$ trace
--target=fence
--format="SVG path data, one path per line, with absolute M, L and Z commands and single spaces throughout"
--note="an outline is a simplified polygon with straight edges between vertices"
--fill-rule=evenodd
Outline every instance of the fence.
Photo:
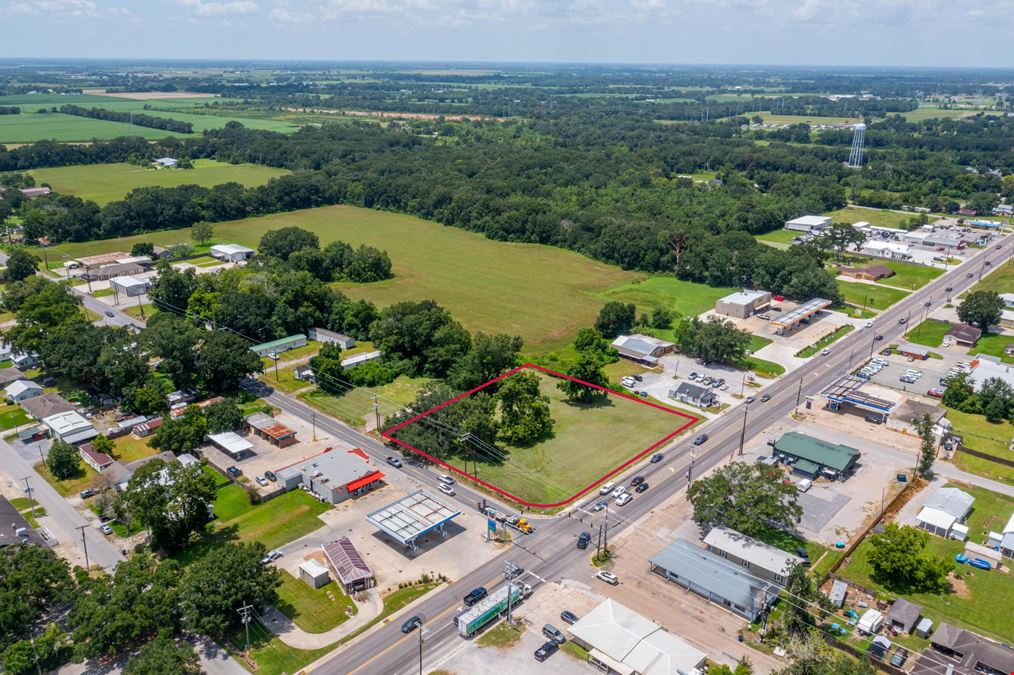
M 1010 460 L 962 446 L 958 446 L 957 451 L 976 457 L 994 462 L 1002 465 L 1014 468 L 1014 461 Z
M 887 662 L 879 659 L 848 644 L 842 642 L 827 634 L 822 634 L 825 641 L 832 646 L 845 652 L 855 657 L 860 660 L 868 659 L 878 672 L 885 672 L 891 675 L 908 675 L 904 671 L 891 665 Z

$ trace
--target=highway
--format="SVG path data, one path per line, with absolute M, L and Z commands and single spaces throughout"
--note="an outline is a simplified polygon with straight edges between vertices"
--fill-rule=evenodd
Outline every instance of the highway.
M 875 318 L 872 327 L 855 330 L 832 345 L 830 355 L 813 357 L 805 365 L 762 390 L 772 397 L 767 403 L 741 404 L 721 417 L 699 426 L 690 437 L 702 432 L 711 436 L 707 442 L 696 449 L 695 477 L 738 452 L 743 434 L 743 420 L 746 415 L 745 439 L 754 437 L 779 419 L 790 415 L 802 398 L 815 395 L 850 370 L 867 359 L 873 350 L 885 346 L 923 319 L 925 313 L 955 297 L 1009 258 L 1014 244 L 1014 234 L 984 250 L 953 271 L 947 272 Z M 513 561 L 528 570 L 524 580 L 537 589 L 542 581 L 558 581 L 565 573 L 594 583 L 586 552 L 576 550 L 575 539 L 580 532 L 591 527 L 569 516 L 541 522 L 537 535 L 520 538 L 512 549 L 482 566 L 444 590 L 424 598 L 411 612 L 421 616 L 427 631 L 423 658 L 428 662 L 461 639 L 450 625 L 465 593 L 477 586 L 492 587 L 503 580 L 504 561 Z M 401 621 L 394 620 L 318 661 L 311 669 L 325 673 L 409 673 L 418 670 L 418 635 L 400 633 Z M 632 524 L 686 486 L 686 472 L 691 446 L 688 438 L 681 438 L 666 449 L 664 462 L 632 468 L 627 474 L 660 475 L 649 479 L 653 487 L 622 508 L 622 517 L 610 517 L 610 531 L 617 532 Z M 317 422 L 342 439 L 363 448 L 381 461 L 388 451 L 383 445 L 317 412 Z M 268 393 L 269 402 L 297 416 L 309 419 L 309 407 L 282 394 Z M 597 492 L 585 501 L 590 504 L 598 498 Z M 883 335 L 882 341 L 873 341 L 876 334 Z

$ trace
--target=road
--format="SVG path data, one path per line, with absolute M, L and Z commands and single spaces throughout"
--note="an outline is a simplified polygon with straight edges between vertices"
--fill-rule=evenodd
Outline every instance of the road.
M 741 404 L 718 419 L 705 423 L 694 431 L 710 435 L 708 442 L 694 448 L 686 437 L 667 447 L 664 462 L 632 468 L 627 475 L 645 474 L 653 487 L 622 508 L 622 517 L 611 516 L 610 527 L 613 532 L 624 529 L 686 486 L 687 465 L 692 461 L 694 476 L 700 475 L 740 449 L 743 438 L 751 438 L 792 412 L 806 396 L 814 396 L 880 348 L 896 339 L 927 313 L 967 289 L 991 270 L 1007 261 L 1014 246 L 1014 234 L 981 252 L 956 269 L 942 275 L 874 319 L 872 327 L 856 330 L 832 345 L 830 355 L 813 357 L 790 377 L 778 380 L 763 389 L 771 398 L 767 403 Z M 460 598 L 470 589 L 479 586 L 492 587 L 502 580 L 503 565 L 508 559 L 526 568 L 526 580 L 537 588 L 543 581 L 557 581 L 565 575 L 595 583 L 584 553 L 577 550 L 573 541 L 587 527 L 570 516 L 542 522 L 537 535 L 521 538 L 512 549 L 480 567 L 445 590 L 426 598 L 412 610 L 422 617 L 428 630 L 424 651 L 431 658 L 460 640 L 450 623 L 461 604 Z M 400 622 L 395 620 L 316 662 L 311 669 L 323 672 L 362 673 L 409 673 L 418 669 L 418 637 L 414 634 L 407 636 L 399 632 Z M 381 461 L 388 450 L 377 442 L 320 413 L 314 413 L 318 424 L 339 438 L 360 447 Z M 276 392 L 265 391 L 269 402 L 308 421 L 314 411 L 301 402 Z M 460 489 L 473 504 L 478 495 Z M 598 498 L 597 493 L 584 502 L 590 504 Z M 882 342 L 873 340 L 878 333 L 883 336 Z M 434 483 L 431 476 L 423 482 Z

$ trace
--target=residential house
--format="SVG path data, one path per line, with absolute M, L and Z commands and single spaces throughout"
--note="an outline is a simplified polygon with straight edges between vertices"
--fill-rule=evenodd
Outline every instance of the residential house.
M 901 598 L 896 598 L 892 604 L 886 615 L 886 622 L 887 626 L 901 633 L 911 633 L 914 627 L 916 626 L 921 615 L 922 607 Z
M 719 526 L 711 529 L 703 540 L 708 550 L 748 570 L 752 575 L 769 580 L 782 586 L 793 566 L 803 563 L 801 558 L 759 541 L 726 527 Z
M 618 336 L 611 344 L 618 351 L 620 356 L 648 366 L 655 367 L 658 363 L 658 358 L 674 350 L 676 344 L 649 336 L 640 334 Z
M 930 638 L 931 649 L 924 652 L 915 665 L 911 675 L 941 675 L 945 672 L 949 675 L 1006 675 L 1014 671 L 1014 650 L 1009 645 L 997 643 L 948 623 L 941 622 Z
M 16 381 L 25 379 L 24 373 L 19 369 L 15 367 L 8 367 L 6 368 L 0 368 L 0 387 L 4 388 Z
M 991 548 L 998 549 L 1002 556 L 1014 559 L 1014 513 L 1012 515 L 1001 532 L 990 531 L 988 537 L 988 543 Z
M 11 383 L 5 389 L 6 399 L 13 403 L 19 403 L 24 400 L 40 396 L 44 393 L 43 387 L 34 381 L 21 379 Z
M 306 382 L 315 382 L 315 375 L 311 366 L 307 365 L 301 365 L 295 367 L 293 370 L 293 376 L 295 380 Z
M 31 353 L 19 352 L 17 353 L 12 353 L 10 357 L 13 366 L 21 370 L 25 370 L 36 366 L 39 362 L 39 358 L 37 354 Z
M 307 342 L 307 336 L 303 334 L 295 334 L 279 339 L 255 345 L 250 348 L 259 356 L 263 357 L 275 355 L 300 347 L 306 346 Z
M 717 397 L 711 389 L 688 382 L 682 382 L 678 387 L 669 391 L 668 396 L 675 400 L 702 408 L 711 407 L 717 403 Z
M 318 327 L 313 327 L 308 332 L 308 336 L 310 340 L 326 343 L 336 344 L 344 350 L 353 348 L 356 344 L 355 339 L 344 334 Z
M 75 405 L 65 399 L 59 394 L 55 392 L 45 393 L 40 396 L 23 400 L 20 404 L 24 411 L 37 420 L 42 420 L 55 414 L 67 412 L 75 410 Z
M 93 447 L 91 443 L 85 443 L 78 447 L 79 455 L 84 462 L 98 473 L 102 473 L 115 463 L 115 459 L 107 453 L 96 451 Z
M 353 368 L 368 362 L 382 358 L 383 352 L 379 350 L 367 352 L 362 352 L 341 360 L 342 367 L 346 369 Z
M 969 347 L 974 346 L 982 334 L 982 330 L 975 326 L 963 323 L 951 326 L 946 335 L 951 337 L 958 345 Z
M 938 489 L 929 497 L 916 517 L 918 527 L 942 537 L 955 539 L 962 541 L 968 536 L 968 528 L 963 523 L 970 511 L 974 502 L 973 496 L 957 488 L 945 487 Z

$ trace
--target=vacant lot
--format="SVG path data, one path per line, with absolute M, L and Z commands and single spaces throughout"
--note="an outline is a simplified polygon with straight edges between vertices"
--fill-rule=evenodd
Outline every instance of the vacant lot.
M 344 622 L 356 613 L 355 603 L 339 589 L 338 584 L 333 581 L 315 590 L 303 581 L 294 577 L 284 569 L 280 573 L 282 583 L 277 590 L 279 596 L 278 609 L 295 623 L 300 628 L 309 633 L 321 633 L 327 631 Z
M 942 321 L 934 319 L 928 319 L 920 324 L 915 328 L 904 336 L 906 341 L 930 347 L 939 347 L 943 340 L 944 336 L 950 329 L 950 323 L 946 321 Z
M 302 393 L 299 397 L 317 408 L 354 426 L 363 426 L 365 420 L 374 413 L 374 395 L 378 396 L 377 403 L 381 418 L 398 411 L 412 403 L 419 391 L 429 380 L 425 378 L 412 378 L 402 375 L 393 382 L 382 386 L 373 388 L 357 387 L 342 395 L 331 394 L 318 389 Z M 273 375 L 263 377 L 266 382 L 274 386 Z M 281 388 L 286 388 L 286 380 L 282 377 Z M 293 383 L 299 382 L 292 378 Z
M 767 233 L 755 236 L 755 239 L 761 242 L 777 248 L 788 248 L 791 244 L 793 239 L 800 236 L 802 233 L 795 231 L 779 229 Z
M 975 285 L 971 290 L 974 291 L 992 291 L 998 293 L 1006 293 L 1014 291 L 1014 265 L 1008 264 L 999 267 Z
M 551 414 L 555 422 L 551 437 L 526 447 L 502 446 L 507 459 L 501 463 L 484 462 L 482 457 L 478 457 L 478 477 L 525 501 L 540 504 L 553 504 L 566 500 L 649 447 L 688 423 L 689 419 L 639 402 L 612 395 L 604 400 L 589 404 L 567 402 L 557 386 L 559 379 L 542 373 L 537 373 L 541 379 L 541 392 L 550 398 Z M 450 463 L 462 470 L 466 469 L 464 461 L 456 459 Z M 472 474 L 473 466 L 469 461 L 468 472 Z
M 823 214 L 832 217 L 833 222 L 842 222 L 851 224 L 856 222 L 865 221 L 875 226 L 896 228 L 900 228 L 906 222 L 918 216 L 920 214 L 882 209 L 860 207 L 854 206 L 847 206 L 843 208 Z
M 931 619 L 938 625 L 940 621 L 946 621 L 1006 642 L 1014 641 L 1014 622 L 1011 617 L 1014 604 L 1014 587 L 1008 574 L 995 571 L 982 571 L 954 562 L 954 556 L 963 551 L 963 543 L 929 535 L 930 542 L 926 550 L 951 562 L 954 571 L 960 578 L 951 577 L 952 592 L 945 594 L 915 593 L 902 593 L 903 597 L 923 607 L 923 615 Z M 957 485 L 975 497 L 975 504 L 967 522 L 970 540 L 980 541 L 988 530 L 1002 527 L 1014 510 L 1014 503 L 1001 495 L 966 485 Z M 871 547 L 867 541 L 861 544 L 853 555 L 850 563 L 839 570 L 840 575 L 870 588 L 882 591 L 885 597 L 898 597 L 872 579 L 872 571 L 866 556 Z
M 1014 342 L 1014 336 L 994 333 L 982 335 L 976 345 L 970 351 L 971 354 L 986 354 L 998 357 L 1003 361 L 1007 363 L 1014 363 L 1014 357 L 1008 356 L 1005 352 L 1006 345 Z
M 369 284 L 340 284 L 343 291 L 353 298 L 366 298 L 383 306 L 400 301 L 433 298 L 445 305 L 468 330 L 521 335 L 528 353 L 547 352 L 567 344 L 578 329 L 592 324 L 605 301 L 603 292 L 644 278 L 644 274 L 628 272 L 571 252 L 542 245 L 496 242 L 471 232 L 404 215 L 345 206 L 334 206 L 215 224 L 215 240 L 255 246 L 265 231 L 288 226 L 300 226 L 319 234 L 322 245 L 339 238 L 355 245 L 368 244 L 388 251 L 394 264 L 395 279 Z M 171 230 L 96 242 L 62 245 L 58 250 L 71 257 L 118 250 L 129 250 L 133 243 L 143 241 L 165 244 L 189 240 L 189 230 Z M 709 292 L 715 289 L 690 284 L 685 291 Z M 701 306 L 691 296 L 687 306 Z
M 1014 452 L 1010 448 L 1011 441 L 1014 437 L 1014 426 L 1008 422 L 994 423 L 987 422 L 983 416 L 948 409 L 947 417 L 952 423 L 955 434 L 962 437 L 963 446 L 1009 461 L 1014 461 Z M 1014 484 L 1014 468 L 989 460 L 958 452 L 951 458 L 954 464 L 969 472 L 1010 484 Z
M 885 266 L 893 270 L 895 274 L 889 277 L 879 280 L 878 284 L 899 288 L 905 290 L 912 290 L 920 288 L 942 274 L 943 270 L 939 268 L 904 262 L 864 256 L 848 256 L 848 264 L 855 266 L 866 266 L 875 264 Z
M 838 281 L 837 284 L 844 301 L 859 308 L 883 310 L 896 303 L 908 295 L 908 291 L 869 284 Z
M 684 316 L 694 316 L 706 311 L 713 309 L 716 300 L 736 290 L 732 288 L 712 287 L 692 282 L 680 280 L 670 276 L 653 276 L 643 280 L 608 290 L 600 294 L 604 301 L 618 301 L 635 304 L 640 312 L 649 312 L 656 308 L 664 308 L 677 311 Z
M 122 198 L 134 188 L 155 186 L 173 187 L 185 184 L 194 184 L 210 187 L 228 182 L 237 182 L 248 187 L 266 183 L 270 178 L 289 173 L 284 170 L 250 164 L 230 164 L 213 160 L 195 160 L 193 169 L 164 169 L 160 170 L 123 163 L 37 169 L 30 172 L 38 184 L 47 183 L 57 192 L 95 201 L 101 205 Z

